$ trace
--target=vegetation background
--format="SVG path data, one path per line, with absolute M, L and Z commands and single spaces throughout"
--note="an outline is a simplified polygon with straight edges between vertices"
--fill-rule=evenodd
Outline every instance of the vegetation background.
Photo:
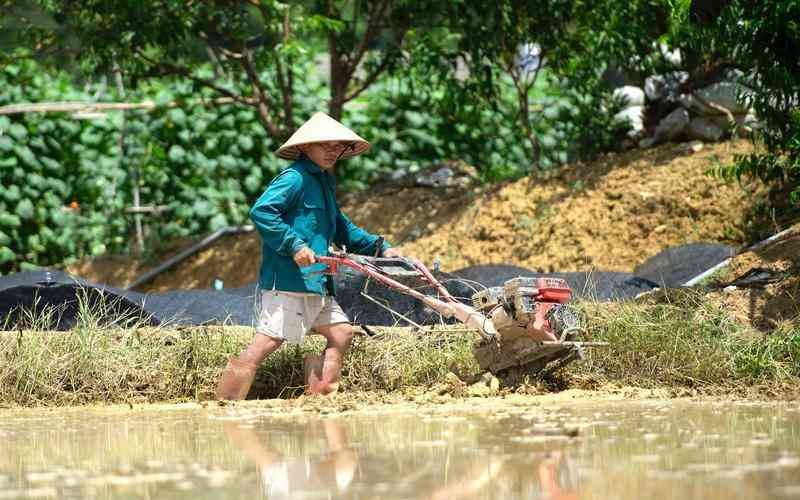
M 613 119 L 622 104 L 611 99 L 611 74 L 620 73 L 630 80 L 668 69 L 687 69 L 699 83 L 720 71 L 736 68 L 751 76 L 755 107 L 764 126 L 752 137 L 760 148 L 715 172 L 731 179 L 754 175 L 773 183 L 777 195 L 800 203 L 800 26 L 800 1 L 580 0 L 503 0 L 499 1 L 345 0 L 285 2 L 257 0 L 195 2 L 100 0 L 0 0 L 0 110 L 20 104 L 73 101 L 151 103 L 145 108 L 101 113 L 0 113 L 0 273 L 13 272 L 111 252 L 143 251 L 132 243 L 137 224 L 145 217 L 147 249 L 154 250 L 163 242 L 247 222 L 247 208 L 285 163 L 270 152 L 313 112 L 321 108 L 350 125 L 375 145 L 372 153 L 346 163 L 338 173 L 342 190 L 362 189 L 392 173 L 414 171 L 447 159 L 461 159 L 476 166 L 484 183 L 539 173 L 618 148 L 628 126 Z M 133 215 L 127 210 L 136 204 L 166 208 L 160 215 Z M 677 48 L 683 56 L 678 68 L 666 56 Z

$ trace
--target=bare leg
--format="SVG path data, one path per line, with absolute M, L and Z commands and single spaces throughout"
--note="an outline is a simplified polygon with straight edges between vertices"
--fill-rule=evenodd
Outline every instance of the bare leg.
M 250 345 L 240 354 L 239 359 L 241 361 L 259 365 L 265 360 L 267 356 L 278 349 L 283 344 L 283 340 L 260 334 L 256 334 Z
M 321 380 L 316 384 L 310 383 L 305 391 L 309 394 L 330 394 L 335 393 L 338 389 L 343 361 L 345 355 L 350 345 L 353 335 L 353 327 L 348 323 L 339 323 L 315 328 L 317 331 L 326 338 L 327 344 L 322 354 L 322 361 Z
M 238 358 L 230 358 L 221 378 L 216 390 L 216 399 L 221 400 L 240 400 L 245 398 L 255 377 L 257 368 L 267 356 L 282 346 L 283 340 L 264 335 L 256 334 L 250 345 L 242 352 Z

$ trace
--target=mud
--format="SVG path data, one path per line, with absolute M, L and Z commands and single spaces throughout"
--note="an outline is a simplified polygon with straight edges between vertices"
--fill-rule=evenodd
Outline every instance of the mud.
M 311 400 L 297 401 L 306 410 L 283 411 L 271 401 L 225 406 L 174 405 L 0 412 L 0 431 L 5 445 L 0 460 L 0 497 L 159 498 L 502 498 L 511 499 L 534 498 L 768 498 L 793 497 L 800 489 L 800 408 L 797 404 L 649 399 L 596 399 L 578 394 L 574 400 L 556 400 L 539 397 L 469 398 L 444 404 L 410 403 L 381 404 L 326 412 L 326 404 L 310 412 Z

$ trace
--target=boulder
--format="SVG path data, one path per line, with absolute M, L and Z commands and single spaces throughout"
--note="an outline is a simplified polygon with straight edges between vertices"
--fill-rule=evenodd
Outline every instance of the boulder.
M 660 52 L 666 61 L 674 67 L 680 67 L 682 63 L 682 56 L 681 51 L 677 48 L 671 51 L 667 45 L 662 43 L 658 47 Z
M 627 108 L 617 113 L 614 117 L 617 120 L 623 122 L 627 121 L 631 127 L 627 134 L 631 138 L 641 135 L 644 130 L 643 118 L 644 106 L 640 105 L 636 105 Z
M 712 119 L 700 116 L 698 116 L 691 119 L 686 130 L 686 132 L 689 138 L 701 140 L 707 142 L 716 142 L 722 139 L 725 135 L 726 128 L 719 127 Z
M 639 87 L 628 85 L 614 89 L 613 94 L 614 99 L 621 100 L 624 102 L 626 107 L 640 106 L 644 105 L 645 92 Z
M 685 109 L 681 108 L 677 108 L 670 113 L 659 122 L 656 128 L 654 138 L 657 142 L 661 142 L 673 140 L 677 138 L 684 133 L 690 121 L 689 112 Z
M 759 124 L 758 120 L 754 112 L 752 110 L 746 114 L 735 114 L 734 117 L 737 128 L 747 127 L 748 128 L 758 128 Z M 707 118 L 717 126 L 726 130 L 730 129 L 730 124 L 727 116 L 723 115 L 714 115 Z
M 747 87 L 730 81 L 722 81 L 710 85 L 694 92 L 694 94 L 683 94 L 677 99 L 683 107 L 695 113 L 705 116 L 722 115 L 723 113 L 705 105 L 702 101 L 708 101 L 719 105 L 725 108 L 734 114 L 746 114 L 750 108 L 749 103 L 747 102 L 747 96 L 750 91 Z M 742 97 L 741 102 L 739 97 Z
M 644 93 L 649 101 L 667 100 L 668 101 L 676 101 L 680 93 L 680 86 L 686 82 L 689 77 L 689 73 L 685 71 L 676 71 L 657 75 L 652 75 L 645 80 Z

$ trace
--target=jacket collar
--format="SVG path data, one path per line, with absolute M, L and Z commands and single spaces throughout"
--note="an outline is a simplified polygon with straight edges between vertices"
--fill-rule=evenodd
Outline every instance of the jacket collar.
M 302 165 L 308 173 L 312 174 L 317 175 L 324 171 L 319 166 L 306 156 L 301 154 L 298 158 L 298 163 Z

